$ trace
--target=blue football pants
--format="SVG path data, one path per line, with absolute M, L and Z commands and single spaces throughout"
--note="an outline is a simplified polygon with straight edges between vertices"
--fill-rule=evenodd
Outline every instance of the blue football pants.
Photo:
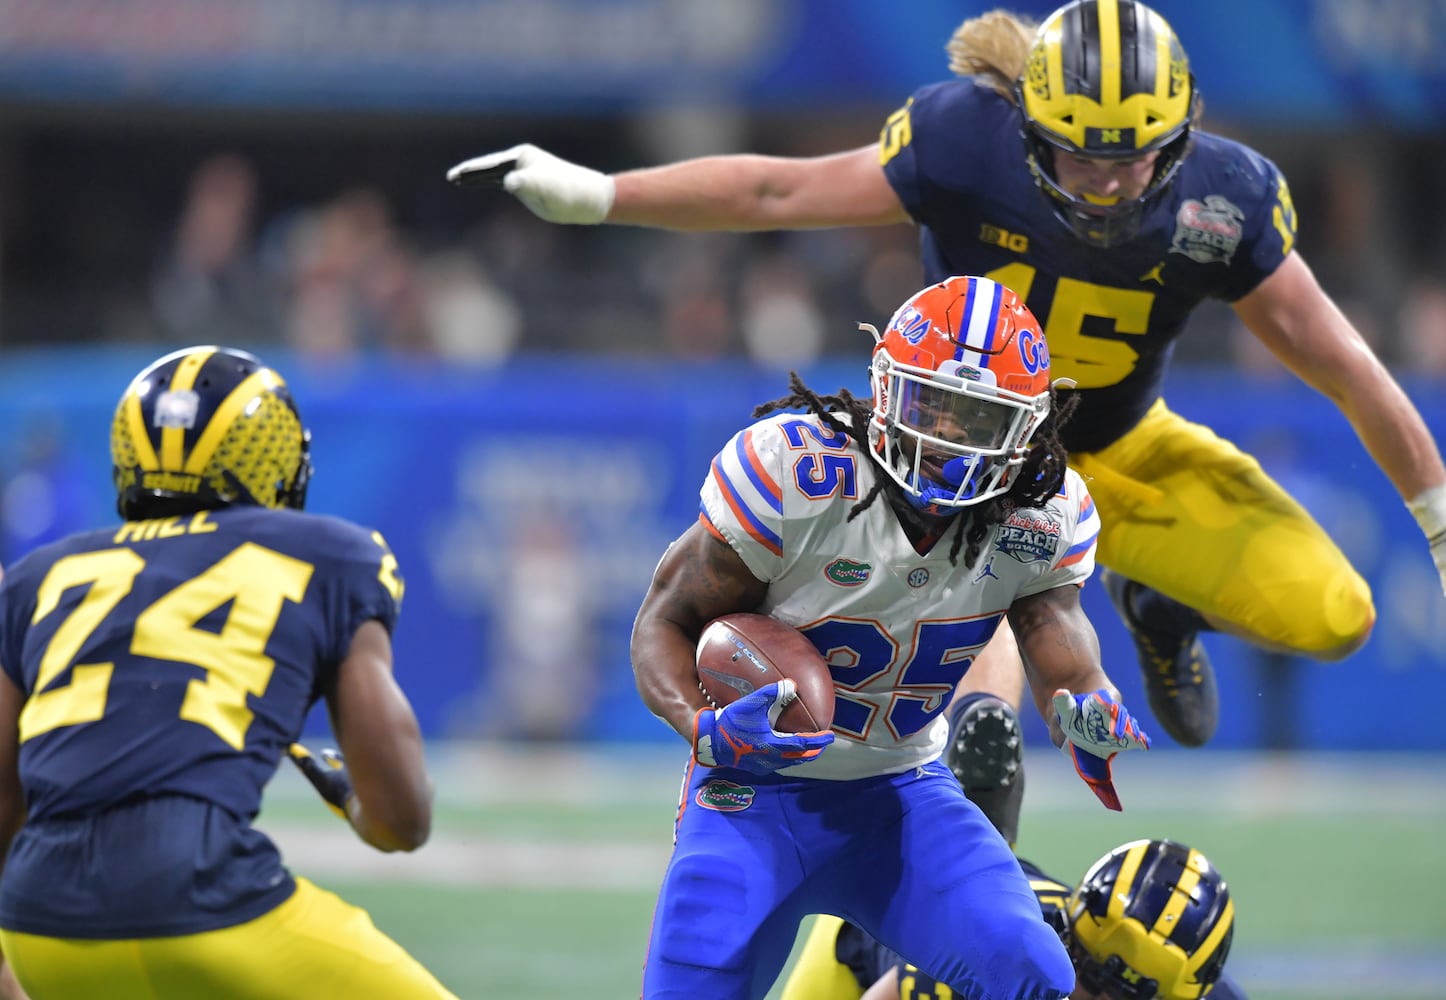
M 937 761 L 904 773 L 844 782 L 755 776 L 736 770 L 690 767 L 676 828 L 676 844 L 656 906 L 642 993 L 644 1000 L 755 1000 L 764 996 L 785 964 L 802 917 L 824 912 L 846 918 L 955 990 L 960 1000 L 1060 1000 L 1074 987 L 1074 971 L 1062 943 L 1041 917 L 1038 902 L 1007 843 L 967 798 L 946 766 Z

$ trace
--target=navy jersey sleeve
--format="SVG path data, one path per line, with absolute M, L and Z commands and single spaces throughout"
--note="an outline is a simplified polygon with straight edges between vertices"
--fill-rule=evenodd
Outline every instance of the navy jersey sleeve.
M 1204 264 L 1209 271 L 1227 265 L 1210 293 L 1232 303 L 1249 293 L 1276 270 L 1295 246 L 1297 218 L 1286 178 L 1272 161 L 1249 147 L 1213 134 L 1200 134 L 1196 139 L 1197 146 L 1186 159 L 1178 183 L 1187 184 L 1191 194 L 1177 212 L 1171 250 Z
M 939 193 L 973 191 L 981 184 L 980 172 L 986 169 L 992 158 L 979 155 L 979 144 L 1003 141 L 1019 142 L 1017 130 L 1009 121 L 1011 106 L 993 90 L 969 77 L 928 85 L 915 92 L 904 106 L 888 117 L 880 137 L 880 158 L 886 177 L 914 221 L 931 227 L 937 223 L 929 215 Z
M 328 607 L 327 620 L 334 623 L 323 649 L 320 682 L 325 686 L 347 653 L 357 629 L 368 620 L 377 620 L 392 634 L 400 612 L 404 583 L 395 557 L 381 534 L 337 518 L 321 518 L 317 527 L 320 534 L 318 549 L 327 552 L 325 572 L 319 583 L 324 590 L 323 599 Z

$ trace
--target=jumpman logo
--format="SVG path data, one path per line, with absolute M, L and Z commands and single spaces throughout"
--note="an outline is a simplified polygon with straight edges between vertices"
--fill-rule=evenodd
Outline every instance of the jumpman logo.
M 1158 284 L 1163 287 L 1164 284 L 1161 272 L 1166 262 L 1162 261 L 1138 279 L 1141 284 L 1147 281 L 1154 281 Z
M 992 554 L 979 574 L 975 577 L 973 582 L 977 583 L 987 577 L 995 578 L 996 580 L 1001 579 L 992 571 L 992 563 L 994 556 Z

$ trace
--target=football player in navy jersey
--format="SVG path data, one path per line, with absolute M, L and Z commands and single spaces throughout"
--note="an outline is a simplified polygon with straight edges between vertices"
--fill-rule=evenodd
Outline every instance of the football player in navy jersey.
M 1154 714 L 1176 741 L 1193 747 L 1209 740 L 1219 719 L 1214 677 L 1196 634 L 1222 630 L 1277 651 L 1328 660 L 1343 658 L 1364 645 L 1376 619 L 1369 588 L 1325 532 L 1247 453 L 1170 411 L 1161 396 L 1164 375 L 1188 314 L 1207 297 L 1229 301 L 1249 329 L 1294 372 L 1337 404 L 1418 520 L 1446 588 L 1446 471 L 1437 445 L 1412 403 L 1323 290 L 1296 249 L 1296 214 L 1287 183 L 1275 165 L 1255 150 L 1198 128 L 1201 100 L 1181 42 L 1162 16 L 1135 0 L 1072 0 L 1037 28 L 1004 11 L 966 20 L 947 45 L 956 79 L 922 87 L 887 119 L 878 144 L 818 158 L 719 155 L 607 176 L 526 145 L 465 161 L 448 173 L 457 184 L 500 185 L 548 222 L 638 224 L 682 230 L 763 230 L 914 222 L 928 282 L 957 274 L 987 275 L 1018 292 L 1044 324 L 1056 376 L 1072 380 L 1081 407 L 1065 431 L 1065 445 L 1100 507 L 1102 579 L 1135 640 Z M 1019 701 L 1018 670 L 977 681 Z
M 252 826 L 265 785 L 289 751 L 362 840 L 383 851 L 415 850 L 430 834 L 431 794 L 416 717 L 392 675 L 391 639 L 404 585 L 383 536 L 343 520 L 302 512 L 310 471 L 309 440 L 284 379 L 248 353 L 198 346 L 161 357 L 132 380 L 115 411 L 110 440 L 121 523 L 47 544 L 10 566 L 0 586 L 0 850 L 8 848 L 0 881 L 0 944 L 20 983 L 32 997 L 178 998 L 445 998 L 453 995 L 357 908 L 288 871 L 272 841 Z M 316 700 L 324 699 L 349 770 L 335 754 L 320 764 L 294 741 Z
M 1075 1000 L 1246 1000 L 1246 992 L 1224 969 L 1233 938 L 1235 907 L 1219 871 L 1197 850 L 1166 840 L 1139 840 L 1116 848 L 1094 863 L 1075 888 L 1048 875 L 1028 859 L 1018 858 L 1045 920 L 1063 940 L 1076 972 Z M 782 1000 L 933 1000 L 951 995 L 942 984 L 852 923 L 827 915 L 816 918 L 782 991 Z M 958 698 L 948 710 L 952 740 L 944 758 L 966 793 L 1012 847 L 1016 841 L 1023 780 L 1019 718 L 1005 701 L 982 691 Z

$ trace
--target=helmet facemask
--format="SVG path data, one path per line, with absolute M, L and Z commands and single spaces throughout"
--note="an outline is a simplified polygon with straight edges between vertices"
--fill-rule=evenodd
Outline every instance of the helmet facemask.
M 931 515 L 950 514 L 1009 492 L 1031 439 L 1050 412 L 1049 357 L 1044 335 L 1033 315 L 1011 290 L 986 277 L 954 276 L 917 292 L 895 312 L 883 334 L 863 323 L 876 339 L 870 370 L 873 403 L 868 432 L 871 454 L 914 507 Z
M 979 365 L 946 357 L 936 368 L 901 362 L 889 349 L 899 343 L 886 337 L 876 346 L 870 373 L 874 405 L 868 434 L 875 459 L 916 508 L 930 514 L 948 514 L 1007 493 L 1017 469 L 1023 464 L 1030 439 L 1048 415 L 1051 399 L 1046 382 L 1041 393 L 1030 395 L 999 386 L 997 373 L 988 366 L 999 360 L 981 356 Z M 1011 337 L 1000 350 L 1018 352 L 1019 344 Z
M 1190 140 L 1188 129 L 1165 147 L 1160 148 L 1150 182 L 1140 196 L 1105 204 L 1071 193 L 1058 181 L 1054 161 L 1058 155 L 1073 155 L 1107 159 L 1052 140 L 1026 116 L 1025 125 L 1021 132 L 1026 144 L 1028 165 L 1036 184 L 1048 197 L 1053 215 L 1080 240 L 1092 246 L 1106 248 L 1122 245 L 1135 238 L 1146 215 L 1178 171 L 1189 148 Z M 1118 159 L 1143 155 L 1153 150 L 1143 150 Z

